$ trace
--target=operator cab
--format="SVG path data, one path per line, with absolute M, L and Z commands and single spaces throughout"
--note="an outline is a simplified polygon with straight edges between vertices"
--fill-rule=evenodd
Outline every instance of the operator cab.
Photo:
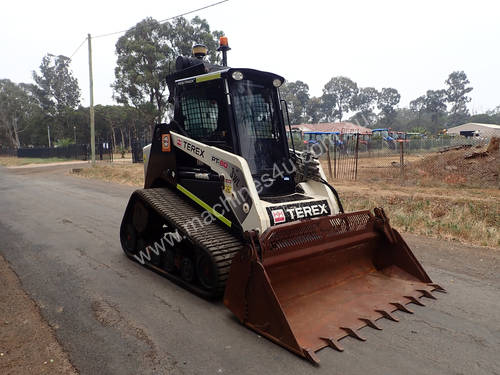
M 291 194 L 295 192 L 295 185 L 292 173 L 287 172 L 292 170 L 282 108 L 278 88 L 284 81 L 283 77 L 271 73 L 250 69 L 234 69 L 215 66 L 214 71 L 203 74 L 177 79 L 172 84 L 174 100 L 174 120 L 186 135 L 205 144 L 217 147 L 242 156 L 247 162 L 255 180 L 260 180 L 260 196 L 268 196 Z

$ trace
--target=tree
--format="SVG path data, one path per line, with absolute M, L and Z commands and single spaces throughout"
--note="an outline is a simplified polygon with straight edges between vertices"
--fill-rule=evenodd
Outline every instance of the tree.
M 114 91 L 113 97 L 119 103 L 136 107 L 146 118 L 152 129 L 155 122 L 160 122 L 163 118 L 167 109 L 167 102 L 164 94 L 167 88 L 165 78 L 173 69 L 175 65 L 175 58 L 179 55 L 191 55 L 191 49 L 194 43 L 204 43 L 209 49 L 208 61 L 216 62 L 218 57 L 216 52 L 217 40 L 223 33 L 218 31 L 211 32 L 207 22 L 197 17 L 190 22 L 181 16 L 170 23 L 161 23 L 151 18 L 146 18 L 120 37 L 116 45 L 117 65 L 115 69 L 115 81 L 112 86 Z
M 26 129 L 29 124 L 29 120 L 39 109 L 35 100 L 29 93 L 30 85 L 14 83 L 7 79 L 2 79 L 0 82 L 0 129 L 3 134 L 2 138 L 6 138 L 10 145 L 16 148 L 21 146 L 21 139 L 20 134 Z
M 63 55 L 55 56 L 50 53 L 43 57 L 42 62 L 39 68 L 40 73 L 33 71 L 33 78 L 35 82 L 34 90 L 34 94 L 42 108 L 43 114 L 40 119 L 39 127 L 46 129 L 49 125 L 51 135 L 54 140 L 73 137 L 73 126 L 69 121 L 69 117 L 74 109 L 79 105 L 80 99 L 80 91 L 77 79 L 73 75 L 69 65 L 71 60 Z
M 342 121 L 344 114 L 354 108 L 355 99 L 359 91 L 357 84 L 347 77 L 338 76 L 333 78 L 324 86 L 322 100 L 327 121 L 332 121 L 337 118 L 340 121 Z
M 470 83 L 464 71 L 456 71 L 451 73 L 445 83 L 447 85 L 446 94 L 447 101 L 450 105 L 451 103 L 450 116 L 452 120 L 458 120 L 465 117 L 468 117 L 469 113 L 466 105 L 472 99 L 466 95 L 471 92 L 474 88 L 466 86 Z
M 486 113 L 491 116 L 498 115 L 500 114 L 500 105 L 496 106 L 496 107 L 492 109 L 487 111 Z
M 204 44 L 208 50 L 207 58 L 209 62 L 215 64 L 220 62 L 220 57 L 217 51 L 219 38 L 225 34 L 221 31 L 210 31 L 210 27 L 207 21 L 196 16 L 190 22 L 183 17 L 176 18 L 172 24 L 164 24 L 167 29 L 170 38 L 169 40 L 171 47 L 174 52 L 174 59 L 179 55 L 190 56 L 192 53 L 192 45 L 199 43 Z
M 315 97 L 311 97 L 306 106 L 306 112 L 307 118 L 309 123 L 318 123 L 324 119 L 325 117 L 324 110 L 323 112 L 324 106 L 321 99 L 322 98 Z
M 425 111 L 431 114 L 431 121 L 436 125 L 439 115 L 445 113 L 447 108 L 446 105 L 446 90 L 427 90 L 425 98 Z
M 306 116 L 306 108 L 309 101 L 309 89 L 308 85 L 301 81 L 296 81 L 294 82 L 287 82 L 283 84 L 280 88 L 280 93 L 282 98 L 287 102 L 291 124 L 299 124 L 303 123 L 307 121 Z
M 372 126 L 376 120 L 376 116 L 373 111 L 376 103 L 380 94 L 375 88 L 371 87 L 366 87 L 360 89 L 358 93 L 353 99 L 353 104 L 352 109 L 358 111 L 350 120 L 362 126 Z
M 110 106 L 112 105 L 104 106 L 99 105 L 95 107 L 96 117 L 105 124 L 103 125 L 108 129 L 111 134 L 111 138 L 113 146 L 115 149 L 117 144 L 116 135 L 118 131 L 121 136 L 121 147 L 126 147 L 125 139 L 126 127 L 125 119 L 126 117 L 126 110 L 124 106 Z
M 426 105 L 426 96 L 424 95 L 422 95 L 409 103 L 410 109 L 411 110 L 416 113 L 421 114 L 421 112 L 425 111 Z
M 400 101 L 401 96 L 397 90 L 393 88 L 382 88 L 377 103 L 377 107 L 381 112 L 383 124 L 384 122 L 386 126 L 390 126 L 393 121 L 396 114 L 395 108 Z
M 424 127 L 421 126 L 417 126 L 410 129 L 411 132 L 418 133 L 426 135 L 429 133 L 428 129 Z
M 62 55 L 56 56 L 48 54 L 42 60 L 40 67 L 40 75 L 33 71 L 33 78 L 37 86 L 37 95 L 43 110 L 51 115 L 56 115 L 68 109 L 75 109 L 78 105 L 80 101 L 80 90 L 77 79 L 73 75 L 69 67 L 70 59 Z
M 376 124 L 377 120 L 377 115 L 372 111 L 364 111 L 366 112 L 359 111 L 349 118 L 349 122 L 351 122 L 358 125 L 366 127 L 372 127 Z
M 500 124 L 500 104 L 493 109 L 486 112 L 490 117 L 492 123 L 496 124 Z

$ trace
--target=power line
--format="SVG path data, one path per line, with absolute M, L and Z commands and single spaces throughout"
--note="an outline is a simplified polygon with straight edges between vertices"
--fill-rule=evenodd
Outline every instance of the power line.
M 194 10 L 187 12 L 162 20 L 159 21 L 160 24 L 176 18 L 191 14 L 200 11 L 226 2 L 230 0 L 222 0 Z M 134 26 L 128 29 L 109 33 L 97 35 L 92 37 L 93 39 L 98 38 L 110 36 L 126 32 L 130 30 L 132 30 L 137 26 Z
M 159 23 L 163 23 L 170 20 L 187 15 L 202 10 L 218 5 L 228 1 L 230 0 L 223 0 L 218 2 L 217 2 L 191 11 L 175 16 L 162 20 L 159 21 Z
M 71 53 L 70 59 L 70 61 L 73 57 L 83 45 L 87 40 L 87 36 L 76 49 L 72 54 Z

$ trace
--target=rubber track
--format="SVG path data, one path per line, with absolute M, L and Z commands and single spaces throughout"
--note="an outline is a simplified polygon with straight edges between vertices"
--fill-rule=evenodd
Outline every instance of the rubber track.
M 176 193 L 167 188 L 155 188 L 151 189 L 143 189 L 135 191 L 133 195 L 137 195 L 151 207 L 169 224 L 178 229 L 180 234 L 198 248 L 206 252 L 210 255 L 217 267 L 217 272 L 218 280 L 214 296 L 219 296 L 223 294 L 228 276 L 232 258 L 235 254 L 243 248 L 243 242 L 235 236 L 226 230 L 218 223 L 216 218 L 211 224 L 205 225 L 188 225 L 188 230 L 185 229 L 186 224 L 191 223 L 194 218 L 198 218 L 203 222 L 201 215 L 203 210 L 187 202 Z

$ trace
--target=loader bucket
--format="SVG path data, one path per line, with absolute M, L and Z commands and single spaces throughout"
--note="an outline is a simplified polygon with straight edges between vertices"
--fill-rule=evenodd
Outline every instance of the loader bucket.
M 383 317 L 398 321 L 392 313 L 396 310 L 411 312 L 406 306 L 408 302 L 423 305 L 419 298 L 423 296 L 435 298 L 430 292 L 434 290 L 445 291 L 433 283 L 398 232 L 392 229 L 382 209 L 375 209 L 375 215 L 365 211 L 318 218 L 271 227 L 259 237 L 249 234 L 250 243 L 245 250 L 233 258 L 224 298 L 225 305 L 247 326 L 280 345 L 316 364 L 320 362 L 314 353 L 327 346 L 342 351 L 339 340 L 347 335 L 365 341 L 357 331 L 366 325 L 379 330 L 376 321 Z

